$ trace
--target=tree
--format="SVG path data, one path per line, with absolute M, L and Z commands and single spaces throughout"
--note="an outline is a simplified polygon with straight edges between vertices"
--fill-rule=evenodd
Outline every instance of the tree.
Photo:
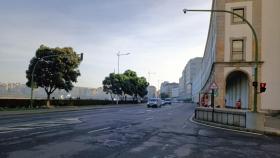
M 105 77 L 104 81 L 103 82 L 103 91 L 111 95 L 112 101 L 113 99 L 113 94 L 124 97 L 122 96 L 125 94 L 132 96 L 133 96 L 134 101 L 136 99 L 138 99 L 138 96 L 142 98 L 147 94 L 147 86 L 149 85 L 145 78 L 143 77 L 137 77 L 137 73 L 131 70 L 127 70 L 122 74 L 118 74 L 110 73 L 108 77 Z
M 81 61 L 77 53 L 70 47 L 59 48 L 59 47 L 54 48 L 50 48 L 46 46 L 42 45 L 36 50 L 35 56 L 31 60 L 27 71 L 26 72 L 27 83 L 25 84 L 30 88 L 32 85 L 32 73 L 34 69 L 33 79 L 33 87 L 35 88 L 42 87 L 45 91 L 47 95 L 47 106 L 50 106 L 50 97 L 53 92 L 57 89 L 63 89 L 68 92 L 74 87 L 72 82 L 77 82 L 77 77 L 81 75 L 78 69 L 78 67 Z
M 123 77 L 124 81 L 123 79 L 124 82 L 122 86 L 123 86 L 122 88 L 125 94 L 132 96 L 136 96 L 135 95 L 137 92 L 137 77 L 138 79 L 136 72 L 135 72 L 131 70 L 127 70 L 123 73 Z
M 121 75 L 113 73 L 110 73 L 108 77 L 105 77 L 105 78 L 102 83 L 103 83 L 103 91 L 107 93 L 105 94 L 110 94 L 112 101 L 114 100 L 114 96 L 112 95 L 120 95 L 122 94 L 121 83 L 122 85 Z
M 147 90 L 147 86 L 148 88 L 149 84 L 146 80 L 146 78 L 142 77 L 141 77 L 137 79 L 137 92 L 136 94 L 142 98 L 147 95 L 148 91 Z

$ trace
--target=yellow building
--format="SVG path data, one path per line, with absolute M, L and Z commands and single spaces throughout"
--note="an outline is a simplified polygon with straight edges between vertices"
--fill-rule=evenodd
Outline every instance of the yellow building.
M 252 31 L 247 23 L 237 16 L 223 12 L 212 12 L 211 15 L 209 30 L 204 54 L 201 66 L 202 68 L 200 74 L 197 75 L 193 85 L 193 98 L 198 103 L 203 93 L 210 93 L 211 84 L 216 83 L 218 88 L 215 100 L 215 105 L 219 105 L 223 107 L 235 108 L 238 100 L 241 100 L 241 109 L 253 109 L 254 101 L 254 88 L 252 84 L 255 77 L 255 68 L 258 64 L 258 83 L 262 82 L 266 82 L 266 91 L 257 95 L 257 110 L 265 112 L 275 111 L 280 111 L 280 106 L 278 94 L 280 90 L 280 65 L 279 58 L 280 60 L 280 0 L 213 0 L 212 10 L 228 10 L 244 17 L 252 25 L 256 32 L 258 39 L 258 62 L 256 63 L 255 56 L 256 58 L 254 37 Z

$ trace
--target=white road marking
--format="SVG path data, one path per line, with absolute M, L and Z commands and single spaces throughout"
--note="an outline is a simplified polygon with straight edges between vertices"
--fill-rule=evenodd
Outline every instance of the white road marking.
M 10 128 L 3 131 L 0 131 L 0 133 L 7 133 L 19 131 L 29 130 L 33 128 Z
M 99 109 L 97 110 L 104 111 L 111 110 L 109 109 Z
M 34 135 L 46 133 L 51 131 L 42 131 L 40 132 L 36 132 L 28 134 L 28 136 Z
M 26 137 L 29 137 L 35 135 L 46 133 L 50 132 L 52 131 L 43 131 L 39 132 L 36 132 L 25 135 L 18 137 L 20 136 L 12 137 L 5 139 L 0 140 L 0 142 L 2 142 L 14 140 Z
M 144 119 L 146 120 L 149 121 L 147 120 L 152 120 L 154 118 L 152 117 Z
M 263 134 L 251 132 L 243 131 L 232 129 L 231 129 L 220 127 L 209 125 L 197 122 L 193 120 L 194 114 L 189 118 L 189 120 L 190 122 L 201 125 L 209 127 L 214 128 L 225 130 L 236 132 L 241 133 L 243 133 L 255 135 L 263 135 Z
M 147 112 L 137 112 L 139 113 L 135 113 L 139 115 L 140 114 L 145 114 Z
M 51 127 L 64 125 L 80 123 L 83 122 L 78 119 L 80 118 L 61 118 L 59 119 L 58 119 L 50 121 L 46 121 L 30 123 L 22 124 L 18 125 L 14 125 L 7 127 L 0 127 L 0 134 L 3 133 L 8 133 L 17 131 L 21 131 L 33 129 L 48 127 Z
M 7 133 L 14 132 L 15 130 L 11 131 L 1 131 L 0 134 Z
M 106 130 L 112 128 L 110 127 L 107 127 L 103 128 L 90 131 L 87 133 L 92 133 Z

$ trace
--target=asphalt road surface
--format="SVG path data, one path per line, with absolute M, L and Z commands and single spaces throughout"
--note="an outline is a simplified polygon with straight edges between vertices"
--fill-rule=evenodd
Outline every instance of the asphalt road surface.
M 59 157 L 64 158 L 81 158 L 85 157 L 94 158 L 112 157 L 127 158 L 164 158 L 187 157 L 223 157 L 221 158 L 256 157 L 264 158 L 273 157 L 280 157 L 280 138 L 268 136 L 243 133 L 208 127 L 193 123 L 189 120 L 193 113 L 194 107 L 192 104 L 173 104 L 164 106 L 161 108 L 148 108 L 144 105 L 135 105 L 119 107 L 111 107 L 87 110 L 62 112 L 57 112 L 41 114 L 6 117 L 0 119 L 0 158 L 55 158 Z

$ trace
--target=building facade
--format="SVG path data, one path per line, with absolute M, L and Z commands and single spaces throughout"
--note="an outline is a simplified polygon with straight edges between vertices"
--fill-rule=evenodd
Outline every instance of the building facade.
M 148 98 L 156 98 L 157 96 L 156 87 L 154 86 L 148 86 L 147 89 L 148 92 L 147 95 Z
M 174 97 L 178 98 L 179 94 L 179 84 L 174 82 L 172 83 L 170 83 L 166 81 L 165 80 L 162 84 L 161 82 L 160 93 L 161 94 L 165 94 L 169 96 L 167 97 Z
M 258 81 L 258 87 L 260 82 L 264 82 L 268 85 L 265 93 L 258 93 L 256 98 L 258 111 L 263 111 L 280 110 L 280 105 L 277 98 L 277 94 L 280 90 L 280 72 L 274 69 L 280 66 L 280 52 L 280 17 L 280 0 L 213 0 L 212 10 L 227 10 L 235 13 L 245 18 L 253 27 L 256 32 L 258 40 L 258 54 L 256 54 L 255 41 L 252 31 L 247 23 L 240 17 L 224 12 L 212 12 L 210 22 L 209 31 L 204 54 L 201 65 L 201 72 L 197 75 L 193 85 L 194 100 L 198 102 L 204 99 L 204 95 L 210 92 L 212 83 L 217 84 L 217 93 L 215 99 L 215 105 L 219 105 L 222 107 L 227 107 L 234 108 L 239 100 L 243 109 L 253 109 L 255 96 L 254 95 L 254 88 L 252 84 L 257 74 Z M 259 69 L 255 74 L 256 67 Z
M 199 72 L 201 65 L 202 58 L 200 57 L 195 57 L 197 58 L 190 59 L 186 65 L 182 73 L 182 75 L 180 79 L 179 80 L 179 98 L 182 100 L 192 100 L 192 85 L 195 77 Z
M 103 88 L 101 87 L 97 88 L 79 87 L 73 87 L 72 91 L 67 92 L 64 90 L 60 90 L 58 89 L 54 91 L 51 95 L 52 98 L 59 99 L 75 98 L 86 99 L 92 99 L 107 100 L 111 100 L 111 96 L 110 95 L 103 92 Z M 18 83 L 1 83 L 0 81 L 0 98 L 30 98 L 31 90 L 31 89 L 24 84 Z M 44 89 L 42 88 L 35 88 L 33 91 L 33 97 L 37 99 L 45 99 L 46 97 L 46 93 Z
M 171 92 L 172 90 L 171 94 L 171 98 L 178 99 L 179 95 L 179 86 L 172 88 L 172 89 Z

